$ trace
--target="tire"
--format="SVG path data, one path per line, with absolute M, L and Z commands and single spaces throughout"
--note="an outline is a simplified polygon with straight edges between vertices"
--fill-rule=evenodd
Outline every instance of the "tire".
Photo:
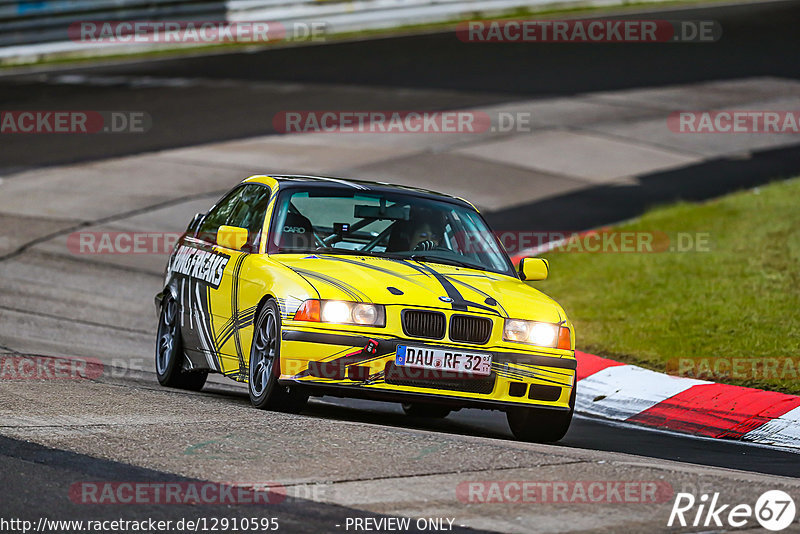
M 573 388 L 569 403 L 570 408 L 567 412 L 535 408 L 512 408 L 507 411 L 507 421 L 514 436 L 521 441 L 540 443 L 551 443 L 559 441 L 568 431 L 574 411 L 576 392 L 576 387 Z
M 432 404 L 416 403 L 403 403 L 402 408 L 406 415 L 413 417 L 426 418 L 445 418 L 451 413 L 451 409 L 445 406 Z
M 206 382 L 208 371 L 184 372 L 182 368 L 184 356 L 180 330 L 178 305 L 172 296 L 168 295 L 162 302 L 155 351 L 155 364 L 158 381 L 162 386 L 195 391 L 201 390 Z
M 280 374 L 280 346 L 281 334 L 280 313 L 275 300 L 271 299 L 264 305 L 256 319 L 248 366 L 248 390 L 252 405 L 257 408 L 290 413 L 299 413 L 307 403 L 308 395 L 301 388 L 281 386 L 277 381 Z

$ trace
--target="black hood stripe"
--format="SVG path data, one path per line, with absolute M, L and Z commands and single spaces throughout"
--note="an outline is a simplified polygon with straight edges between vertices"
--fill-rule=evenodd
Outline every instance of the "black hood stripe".
M 388 258 L 391 260 L 402 264 L 430 278 L 431 273 L 419 265 L 416 264 L 404 259 L 394 258 Z
M 434 277 L 437 281 L 444 289 L 448 297 L 452 300 L 451 305 L 453 310 L 460 311 L 468 311 L 468 304 L 460 293 L 450 281 L 443 275 L 427 265 L 420 265 L 419 268 L 424 270 Z
M 452 283 L 448 277 L 438 272 L 430 266 L 425 265 L 420 268 L 428 270 L 442 286 L 448 297 L 452 299 L 452 308 L 456 311 L 469 311 L 469 307 L 477 308 L 491 313 L 497 315 L 501 315 L 499 311 L 486 305 L 465 300 L 459 291 Z
M 427 277 L 434 277 L 443 288 L 447 296 L 452 299 L 451 308 L 457 311 L 468 311 L 469 306 L 503 317 L 509 317 L 506 311 L 498 301 L 499 310 L 481 303 L 466 300 L 451 282 L 455 282 L 487 298 L 492 296 L 460 280 L 442 274 L 428 266 L 417 265 L 407 260 L 394 258 L 385 259 L 399 263 Z M 305 278 L 307 277 L 314 278 L 334 286 L 346 293 L 356 300 L 371 301 L 366 295 L 357 289 L 331 277 L 296 267 L 289 268 Z M 407 276 L 385 268 L 349 259 L 326 255 L 319 255 L 320 259 L 342 262 L 367 268 L 395 277 L 414 284 L 422 288 L 430 291 L 429 287 L 416 281 L 411 276 Z
M 489 308 L 492 312 L 505 317 L 509 317 L 507 312 L 500 302 L 491 295 L 467 283 L 447 275 L 446 278 L 451 281 L 461 285 L 487 298 L 493 298 L 497 303 L 497 307 L 499 307 L 500 311 L 494 308 Z

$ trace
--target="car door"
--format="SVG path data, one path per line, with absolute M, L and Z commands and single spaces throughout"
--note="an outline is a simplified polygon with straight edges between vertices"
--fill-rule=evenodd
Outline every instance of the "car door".
M 247 268 L 251 255 L 258 252 L 267 209 L 271 195 L 271 188 L 260 184 L 247 184 L 242 187 L 235 204 L 225 220 L 224 225 L 247 229 L 248 233 L 247 241 L 240 250 L 223 247 L 214 242 L 213 249 L 217 254 L 223 254 L 230 257 L 221 274 L 219 287 L 210 289 L 208 294 L 211 319 L 211 332 L 214 346 L 220 356 L 221 372 L 232 377 L 242 379 L 247 376 L 246 363 L 248 359 L 245 355 L 249 348 L 250 341 L 244 333 L 253 322 L 256 305 L 262 294 L 257 280 L 251 280 L 241 274 L 250 272 Z M 209 225 L 208 232 L 215 230 Z
M 216 245 L 216 234 L 219 227 L 225 224 L 239 201 L 244 191 L 242 185 L 233 190 L 221 199 L 203 218 L 194 234 L 187 236 L 182 240 L 170 266 L 171 273 L 177 279 L 181 305 L 181 330 L 185 352 L 196 366 L 207 367 L 220 372 L 228 366 L 222 359 L 216 346 L 213 315 L 212 296 L 219 291 L 223 280 L 223 274 L 231 260 L 231 255 Z

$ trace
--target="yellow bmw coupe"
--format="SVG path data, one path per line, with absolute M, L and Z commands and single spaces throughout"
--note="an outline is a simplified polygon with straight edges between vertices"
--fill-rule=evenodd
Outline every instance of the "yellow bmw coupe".
M 549 266 L 544 259 L 524 258 L 516 269 L 500 243 L 476 209 L 467 201 L 425 190 L 334 178 L 299 176 L 253 176 L 234 188 L 206 213 L 196 215 L 169 258 L 162 291 L 154 298 L 159 318 L 155 360 L 158 379 L 163 386 L 200 390 L 211 371 L 248 384 L 250 399 L 255 407 L 297 413 L 311 396 L 329 395 L 399 402 L 411 417 L 445 417 L 453 410 L 467 407 L 505 411 L 512 433 L 522 441 L 557 442 L 568 430 L 574 409 L 576 365 L 573 328 L 561 306 L 525 282 L 546 279 Z

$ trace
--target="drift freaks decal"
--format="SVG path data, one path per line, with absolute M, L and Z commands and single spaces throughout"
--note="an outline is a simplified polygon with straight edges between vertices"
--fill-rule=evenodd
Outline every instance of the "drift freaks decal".
M 217 290 L 222 280 L 224 270 L 230 260 L 230 256 L 223 254 L 181 246 L 174 256 L 170 269 L 171 272 L 184 275 L 196 280 L 204 282 Z

